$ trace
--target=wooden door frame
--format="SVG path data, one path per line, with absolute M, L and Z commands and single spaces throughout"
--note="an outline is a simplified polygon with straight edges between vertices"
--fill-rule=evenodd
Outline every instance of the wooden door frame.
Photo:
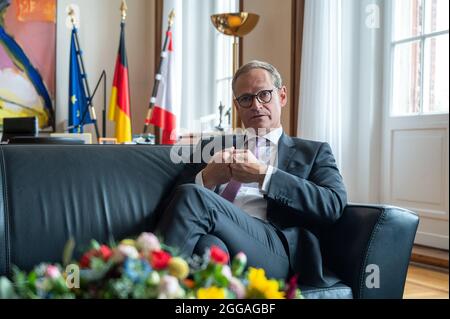
M 158 71 L 161 56 L 162 44 L 162 27 L 163 16 L 164 0 L 156 0 L 155 3 L 155 51 L 154 55 L 155 57 L 154 61 L 154 65 L 155 75 Z M 161 130 L 159 127 L 153 126 L 154 133 L 155 137 L 155 143 L 160 145 L 161 141 Z
M 289 134 L 292 136 L 297 136 L 297 131 L 300 102 L 300 98 L 301 64 L 302 52 L 303 32 L 304 16 L 305 0 L 292 0 L 292 15 L 291 44 L 291 78 L 290 111 L 289 117 L 290 119 L 290 130 Z
M 297 131 L 299 110 L 301 70 L 302 43 L 303 39 L 303 30 L 304 14 L 305 0 L 292 0 L 292 13 L 291 17 L 292 21 L 291 34 L 291 72 L 290 79 L 291 85 L 289 118 L 290 122 L 290 131 L 288 133 L 292 136 L 297 136 Z M 155 70 L 157 70 L 159 65 L 159 60 L 162 44 L 161 46 L 163 11 L 163 0 L 155 0 Z M 245 43 L 243 38 L 241 38 L 239 48 L 239 66 L 243 66 L 244 49 Z M 239 11 L 244 11 L 244 0 L 239 0 Z M 159 137 L 158 133 L 159 129 L 155 128 L 155 136 Z

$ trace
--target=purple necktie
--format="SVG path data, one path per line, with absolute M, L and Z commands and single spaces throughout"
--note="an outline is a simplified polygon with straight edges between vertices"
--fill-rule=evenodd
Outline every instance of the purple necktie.
M 225 188 L 222 193 L 221 196 L 227 200 L 233 203 L 235 199 L 242 185 L 243 184 L 239 182 L 234 180 L 231 180 Z M 260 138 L 256 137 L 255 149 L 254 154 L 256 158 L 259 158 L 259 147 L 262 141 L 266 139 L 263 138 L 259 139 Z
M 221 195 L 223 198 L 231 202 L 234 202 L 234 198 L 235 199 L 240 188 L 242 184 L 241 183 L 234 180 L 231 180 L 225 188 Z

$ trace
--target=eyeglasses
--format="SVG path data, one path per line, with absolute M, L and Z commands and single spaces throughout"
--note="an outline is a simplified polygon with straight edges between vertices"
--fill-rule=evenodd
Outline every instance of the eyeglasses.
M 270 90 L 263 90 L 259 92 L 256 94 L 245 94 L 241 96 L 236 98 L 236 100 L 241 108 L 249 108 L 252 106 L 254 97 L 262 104 L 266 104 L 271 102 L 274 89 Z

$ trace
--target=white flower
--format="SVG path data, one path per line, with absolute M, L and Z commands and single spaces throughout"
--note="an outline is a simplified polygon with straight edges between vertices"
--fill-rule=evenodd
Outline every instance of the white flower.
M 137 241 L 137 245 L 139 249 L 141 249 L 144 254 L 147 255 L 153 251 L 156 251 L 161 250 L 161 246 L 159 241 L 157 237 L 154 234 L 150 233 L 143 233 L 138 237 Z
M 117 248 L 119 252 L 125 257 L 136 259 L 139 258 L 139 253 L 135 247 L 127 245 L 121 244 Z
M 247 262 L 247 257 L 245 253 L 241 252 L 240 252 L 235 256 L 235 260 L 236 259 L 240 262 L 244 264 L 248 263 Z
M 171 299 L 182 298 L 184 295 L 184 291 L 180 286 L 177 278 L 169 275 L 165 275 L 161 278 L 159 286 L 159 294 L 158 298 L 161 299 Z
M 229 281 L 232 277 L 232 273 L 231 268 L 227 265 L 223 265 L 222 270 L 222 275 L 224 275 Z

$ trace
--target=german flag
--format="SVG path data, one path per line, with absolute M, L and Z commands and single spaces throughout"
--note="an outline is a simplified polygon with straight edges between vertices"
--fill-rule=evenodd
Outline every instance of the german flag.
M 121 33 L 119 51 L 117 59 L 113 83 L 109 112 L 109 120 L 116 122 L 116 129 L 115 129 L 117 141 L 119 143 L 132 142 L 131 120 L 130 99 L 129 86 L 128 65 L 125 44 L 125 22 L 122 21 L 121 26 Z

